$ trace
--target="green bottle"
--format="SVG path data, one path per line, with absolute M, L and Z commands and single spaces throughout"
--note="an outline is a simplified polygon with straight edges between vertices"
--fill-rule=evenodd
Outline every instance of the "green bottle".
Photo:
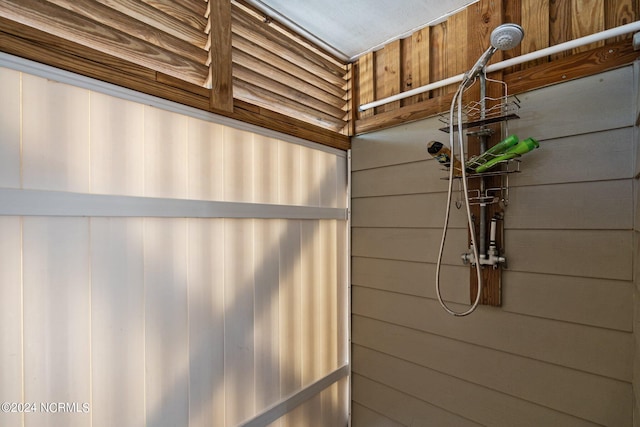
M 482 173 L 490 169 L 499 163 L 505 161 L 518 157 L 534 149 L 539 147 L 539 143 L 535 139 L 531 138 L 527 138 L 516 145 L 512 147 L 503 154 L 491 160 L 476 168 L 476 173 Z
M 517 144 L 518 144 L 519 140 L 516 135 L 510 135 L 510 136 L 484 152 L 484 153 L 478 156 L 472 158 L 466 162 L 466 169 L 469 171 L 474 171 L 480 166 L 495 158 L 497 156 L 502 154 Z

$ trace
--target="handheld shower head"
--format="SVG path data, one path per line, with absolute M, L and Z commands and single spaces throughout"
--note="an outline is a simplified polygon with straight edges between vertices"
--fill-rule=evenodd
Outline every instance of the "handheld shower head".
M 491 45 L 482 55 L 470 70 L 466 73 L 462 84 L 466 86 L 466 85 L 473 81 L 474 78 L 479 75 L 482 70 L 488 63 L 493 54 L 498 50 L 509 50 L 517 46 L 522 40 L 524 36 L 524 31 L 521 26 L 511 23 L 506 23 L 495 28 L 492 32 L 490 38 Z
M 507 23 L 499 26 L 494 29 L 491 34 L 490 39 L 492 47 L 501 50 L 509 50 L 515 48 L 522 40 L 524 36 L 524 31 L 521 26 L 511 23 Z

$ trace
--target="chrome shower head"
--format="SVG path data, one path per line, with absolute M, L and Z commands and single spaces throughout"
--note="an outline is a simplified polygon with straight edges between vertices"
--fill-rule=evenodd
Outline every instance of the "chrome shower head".
M 504 50 L 510 50 L 517 46 L 522 40 L 524 36 L 524 31 L 521 26 L 511 23 L 506 23 L 495 28 L 492 32 L 490 38 L 491 44 L 495 49 Z
M 471 83 L 480 73 L 488 63 L 492 55 L 498 50 L 508 50 L 513 48 L 521 42 L 524 36 L 524 30 L 519 25 L 511 23 L 506 23 L 495 28 L 492 32 L 490 37 L 491 45 L 482 55 L 474 65 L 464 76 L 462 84 L 465 87 Z

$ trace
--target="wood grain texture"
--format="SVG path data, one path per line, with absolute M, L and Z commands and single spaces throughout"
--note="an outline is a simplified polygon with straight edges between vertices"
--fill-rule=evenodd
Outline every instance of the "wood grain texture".
M 278 94 L 247 82 L 238 77 L 234 77 L 234 91 L 236 98 L 264 108 L 273 110 L 289 117 L 296 117 L 301 120 L 314 124 L 317 126 L 339 132 L 345 125 L 344 121 L 313 108 L 307 107 L 300 103 Z
M 7 19 L 0 17 L 1 30 L 0 35 L 0 44 L 4 52 L 44 63 L 86 76 L 110 82 L 131 89 L 207 111 L 211 110 L 209 103 L 210 91 L 199 85 L 188 82 L 104 53 Z M 263 108 L 235 99 L 234 103 L 235 111 L 231 113 L 220 110 L 212 110 L 216 113 L 280 132 L 341 149 L 346 149 L 350 146 L 349 137 L 275 112 L 268 108 Z
M 640 12 L 640 2 L 637 0 L 607 0 L 605 3 L 605 29 L 610 29 L 633 22 L 637 20 Z M 605 41 L 605 44 L 611 44 L 632 37 L 632 34 L 627 34 Z
M 211 95 L 210 100 L 212 108 L 233 112 L 232 52 L 231 33 L 231 4 L 230 0 L 213 0 L 209 2 L 211 9 L 209 17 L 211 23 L 210 40 L 210 52 L 211 60 L 210 67 Z
M 289 28 L 271 17 L 266 15 L 245 0 L 232 0 L 232 5 L 245 12 L 256 22 L 261 22 L 268 25 L 268 31 L 282 40 L 286 40 L 285 46 L 289 46 L 303 57 L 307 58 L 338 77 L 343 77 L 347 68 L 343 60 L 338 59 L 332 54 L 324 50 Z
M 631 64 L 638 56 L 628 40 L 586 52 L 565 57 L 547 64 L 543 64 L 504 75 L 504 79 L 508 85 L 510 94 L 519 94 L 530 90 L 597 74 L 612 69 Z M 449 110 L 451 100 L 451 94 L 429 99 L 417 104 L 405 106 L 393 111 L 383 113 L 356 121 L 356 134 L 363 134 L 430 117 Z
M 447 41 L 447 23 L 444 22 L 431 27 L 429 44 L 430 52 L 430 70 L 429 74 L 432 81 L 438 81 L 446 78 L 447 74 L 446 63 Z M 443 93 L 443 89 L 437 89 L 432 91 L 432 97 L 440 97 Z
M 401 68 L 402 78 L 402 91 L 405 91 L 428 84 L 430 75 L 430 26 L 417 31 L 407 38 L 402 40 L 402 51 L 401 60 L 403 60 L 403 64 Z M 401 101 L 401 105 L 409 105 L 423 100 L 429 98 L 429 93 L 414 96 Z
M 169 36 L 182 40 L 201 49 L 201 54 L 205 54 L 204 50 L 207 43 L 207 38 L 203 27 L 195 27 L 142 2 L 137 2 L 130 0 L 97 0 L 90 2 L 73 2 L 66 0 L 47 0 L 71 11 L 112 26 L 120 30 L 145 39 L 153 43 Z M 203 15 L 198 17 L 203 19 Z
M 339 87 L 343 87 L 345 69 L 326 59 L 293 43 L 290 38 L 277 31 L 275 31 L 269 27 L 268 22 L 258 20 L 256 16 L 250 14 L 244 9 L 234 2 L 232 5 L 232 10 L 233 32 L 241 35 L 249 40 L 258 40 L 262 46 L 292 63 L 298 64 L 320 76 L 329 82 Z
M 380 98 L 385 98 L 399 93 L 401 89 L 401 69 L 400 58 L 401 54 L 400 43 L 400 39 L 388 44 L 380 51 L 374 53 L 375 57 L 376 74 L 376 95 Z M 385 111 L 398 108 L 400 104 L 399 100 L 376 108 L 376 111 Z
M 549 27 L 550 9 L 549 0 L 522 0 L 522 27 L 525 33 L 525 37 L 521 43 L 521 50 L 522 54 L 533 52 L 549 46 Z M 523 67 L 530 67 L 547 62 L 546 57 L 541 59 L 523 64 Z
M 160 11 L 165 14 L 193 27 L 194 28 L 203 31 L 207 25 L 207 21 L 206 17 L 209 3 L 198 0 L 141 0 L 141 2 Z M 112 2 L 121 0 L 102 0 Z
M 343 110 L 345 106 L 344 94 L 341 90 L 303 69 L 296 67 L 254 44 L 238 36 L 234 36 L 232 42 L 233 48 L 233 63 L 249 69 L 257 73 L 262 77 L 275 80 L 291 89 L 304 92 L 318 101 L 324 102 L 337 109 Z
M 343 126 L 345 113 L 342 109 L 343 105 L 339 106 L 330 105 L 307 93 L 303 84 L 298 88 L 293 88 L 289 85 L 281 82 L 275 75 L 276 79 L 265 76 L 265 73 L 260 72 L 259 66 L 257 71 L 251 67 L 246 67 L 238 64 L 233 67 L 234 78 L 288 100 L 289 104 L 301 104 L 300 109 L 307 108 L 310 110 L 317 110 L 318 115 L 325 115 L 333 117 Z
M 361 105 L 374 101 L 376 96 L 375 93 L 375 71 L 374 54 L 373 52 L 369 52 L 358 59 L 358 98 Z M 368 110 L 359 112 L 359 118 L 371 117 L 374 113 L 373 108 Z
M 594 34 L 605 30 L 605 15 L 604 2 L 600 0 L 572 0 L 571 5 L 571 35 L 573 40 L 590 34 Z M 581 53 L 604 45 L 604 41 L 600 41 L 574 49 L 572 53 Z
M 490 35 L 493 29 L 504 21 L 502 2 L 488 1 L 481 1 L 468 8 L 467 51 L 467 62 L 472 65 L 485 51 L 490 44 Z M 495 268 L 488 266 L 481 268 L 482 288 L 479 287 L 476 267 L 471 266 L 470 271 L 470 302 L 476 301 L 477 290 L 481 289 L 480 304 L 497 306 L 501 305 L 501 267 Z M 487 149 L 502 139 L 501 124 L 469 129 L 478 131 L 489 130 L 494 132 L 488 136 L 477 136 L 471 135 L 467 138 L 468 150 L 468 157 L 481 154 L 481 145 L 485 144 Z M 481 100 L 481 80 L 474 85 L 465 92 L 465 102 L 484 102 L 487 108 L 491 108 L 493 99 L 498 99 L 504 95 L 502 85 L 489 82 L 485 84 L 486 92 L 484 101 Z M 490 220 L 496 215 L 501 215 L 501 208 L 496 204 L 489 204 L 484 207 L 486 220 L 484 225 L 480 224 L 481 205 L 475 204 L 471 209 L 475 222 L 474 227 L 476 231 L 475 239 L 478 245 L 483 244 L 480 240 L 480 233 L 485 232 L 488 237 Z M 487 188 L 498 188 L 502 185 L 500 177 L 488 177 L 469 180 L 468 184 L 470 191 L 480 195 L 483 184 Z M 491 74 L 491 79 L 502 80 L 502 70 Z M 488 246 L 488 240 L 483 247 L 478 247 L 478 254 L 486 253 Z M 494 54 L 495 61 L 499 61 L 503 55 L 501 50 Z M 498 226 L 497 231 L 497 242 L 501 241 L 501 232 Z M 472 243 L 470 238 L 469 247 Z
M 124 58 L 143 65 L 150 66 L 157 70 L 178 76 L 193 83 L 202 84 L 206 78 L 207 68 L 203 63 L 185 57 L 179 56 L 165 49 L 140 39 L 118 31 L 114 31 L 111 27 L 76 14 L 72 14 L 62 8 L 44 0 L 31 0 L 21 1 L 9 0 L 0 6 L 0 16 L 24 24 L 87 46 L 99 49 L 108 54 Z

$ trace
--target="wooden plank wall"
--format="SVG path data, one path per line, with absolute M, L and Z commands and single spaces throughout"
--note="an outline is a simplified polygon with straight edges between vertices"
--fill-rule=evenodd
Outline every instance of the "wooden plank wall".
M 40 62 L 202 109 L 331 146 L 344 149 L 349 148 L 349 136 L 352 132 L 350 83 L 350 65 L 329 55 L 239 0 L 216 1 L 214 5 L 204 1 L 141 1 L 124 0 L 109 2 L 99 0 L 80 2 L 65 0 L 10 0 L 0 3 L 0 51 Z
M 234 96 L 239 99 L 293 117 L 298 117 L 302 120 L 336 132 L 348 133 L 347 123 L 349 104 L 347 89 L 348 66 L 343 62 L 323 53 L 301 38 L 243 2 L 232 1 L 232 29 Z
M 493 28 L 503 22 L 513 22 L 522 25 L 525 31 L 525 37 L 521 45 L 509 51 L 495 53 L 493 62 L 527 53 L 638 20 L 640 16 L 640 0 L 481 0 L 439 24 L 421 29 L 410 36 L 393 42 L 377 51 L 366 54 L 355 62 L 355 90 L 357 106 L 463 73 L 474 63 L 479 54 L 489 46 L 489 35 Z M 511 92 L 518 93 L 563 80 L 553 72 L 541 79 L 540 75 L 546 72 L 551 63 L 566 71 L 575 67 L 579 69 L 579 77 L 632 62 L 637 56 L 631 49 L 631 34 L 564 52 L 505 70 L 504 78 L 508 83 L 519 82 Z M 450 94 L 455 88 L 450 86 L 378 107 L 372 110 L 357 113 L 355 128 L 356 135 L 434 115 L 448 108 Z M 590 52 L 602 59 L 598 60 L 577 55 Z M 572 78 L 565 75 L 563 79 Z
M 522 172 L 511 177 L 510 203 L 505 210 L 505 246 L 508 268 L 503 273 L 503 307 L 482 306 L 467 318 L 456 318 L 445 313 L 435 298 L 435 264 L 442 231 L 447 181 L 440 179 L 447 174 L 426 152 L 425 141 L 446 139 L 437 117 L 355 137 L 352 152 L 352 257 L 353 427 L 377 425 L 466 426 L 488 425 L 531 426 L 551 425 L 574 426 L 597 425 L 631 426 L 633 409 L 634 322 L 633 293 L 634 266 L 640 252 L 634 242 L 634 200 L 637 147 L 635 93 L 638 77 L 630 66 L 521 94 L 521 119 L 509 122 L 510 131 L 521 137 L 539 138 L 542 147 L 522 158 Z M 461 264 L 460 254 L 468 250 L 464 211 L 453 209 L 445 252 L 441 283 L 445 299 L 459 310 L 469 301 L 469 268 Z

